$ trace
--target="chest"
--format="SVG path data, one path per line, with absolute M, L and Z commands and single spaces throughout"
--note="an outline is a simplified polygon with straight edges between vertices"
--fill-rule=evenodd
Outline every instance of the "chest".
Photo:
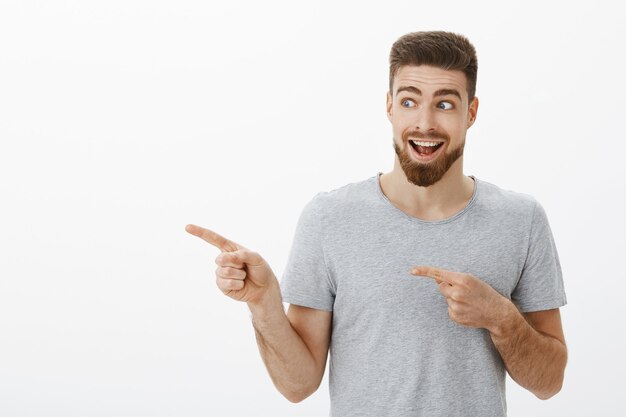
M 389 228 L 368 232 L 348 231 L 335 235 L 327 247 L 326 253 L 329 272 L 335 287 L 336 308 L 356 303 L 362 306 L 377 306 L 384 310 L 386 305 L 393 309 L 418 307 L 424 309 L 441 308 L 441 299 L 433 280 L 410 275 L 410 270 L 416 266 L 423 265 L 472 274 L 487 283 L 504 296 L 509 297 L 517 285 L 523 266 L 527 251 L 526 237 L 518 230 L 502 230 L 495 226 L 486 228 L 450 227 L 433 228 Z

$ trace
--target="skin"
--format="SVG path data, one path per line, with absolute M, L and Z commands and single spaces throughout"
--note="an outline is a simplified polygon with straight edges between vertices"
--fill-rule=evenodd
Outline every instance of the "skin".
M 567 352 L 561 324 L 559 309 L 526 313 L 521 313 L 509 299 L 501 295 L 490 286 L 473 275 L 426 266 L 418 266 L 411 270 L 411 274 L 434 279 L 440 292 L 445 298 L 448 305 L 448 313 L 451 319 L 457 323 L 469 327 L 487 329 L 495 346 L 502 358 L 506 368 L 512 379 L 544 401 L 559 392 L 562 386 L 567 358 Z
M 204 240 L 222 251 L 216 258 L 216 284 L 224 294 L 238 301 L 246 302 L 252 314 L 252 320 L 260 353 L 276 388 L 291 402 L 300 402 L 314 392 L 320 385 L 326 365 L 331 333 L 332 313 L 294 305 L 290 305 L 287 315 L 283 308 L 278 280 L 268 264 L 260 255 L 208 229 L 191 224 L 186 226 L 187 232 Z
M 463 174 L 463 155 L 453 159 L 449 167 L 434 184 L 420 187 L 420 171 L 431 167 L 421 165 L 438 164 L 447 156 L 464 147 L 466 133 L 476 119 L 479 99 L 468 100 L 465 75 L 459 71 L 450 71 L 428 66 L 405 66 L 400 68 L 394 78 L 394 92 L 387 94 L 387 115 L 391 123 L 396 154 L 393 170 L 380 176 L 381 188 L 391 203 L 408 214 L 423 220 L 441 220 L 452 216 L 464 208 L 473 194 L 474 181 Z M 311 395 L 320 385 L 326 365 L 331 333 L 332 313 L 290 304 L 287 314 L 283 308 L 278 280 L 268 264 L 260 255 L 210 230 L 194 225 L 187 225 L 186 231 L 221 250 L 216 259 L 216 284 L 225 295 L 248 304 L 260 353 L 276 388 L 290 401 L 299 402 Z M 509 299 L 501 295 L 478 277 L 461 272 L 443 270 L 434 266 L 415 266 L 409 273 L 424 279 L 431 278 L 447 302 L 450 319 L 463 326 L 486 329 L 503 360 L 507 370 L 515 381 L 542 399 L 550 398 L 561 389 L 567 356 L 559 309 L 526 313 L 521 313 Z M 413 160 L 408 152 L 408 138 L 444 138 L 443 152 L 434 160 L 424 163 Z M 440 95 L 441 90 L 455 91 L 459 94 Z M 420 91 L 399 91 L 403 87 L 413 87 Z
M 476 119 L 478 108 L 478 97 L 468 102 L 465 74 L 460 71 L 447 71 L 428 66 L 402 66 L 398 71 L 393 82 L 394 94 L 387 93 L 387 116 L 392 126 L 394 144 L 407 154 L 410 146 L 407 139 L 403 140 L 403 135 L 407 132 L 418 132 L 423 136 L 433 134 L 449 138 L 443 146 L 443 151 L 449 153 L 452 149 L 464 146 L 466 133 Z M 472 196 L 474 184 L 472 179 L 463 175 L 463 157 L 458 158 L 438 182 L 427 187 L 420 187 L 410 182 L 400 163 L 400 158 L 396 155 L 393 170 L 382 175 L 380 179 L 382 190 L 389 200 L 406 213 L 424 220 L 437 220 L 449 217 L 463 208 Z M 456 90 L 462 98 L 455 95 L 433 96 L 439 90 Z M 419 89 L 421 95 L 408 91 L 396 92 L 403 87 L 413 87 Z M 421 165 L 414 160 L 413 166 Z M 433 164 L 436 160 L 427 163 Z

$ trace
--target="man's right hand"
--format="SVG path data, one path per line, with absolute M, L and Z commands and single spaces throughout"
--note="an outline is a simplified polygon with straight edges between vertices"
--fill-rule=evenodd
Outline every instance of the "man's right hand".
M 251 312 L 259 349 L 273 382 L 279 391 L 292 402 L 302 401 L 318 388 L 322 380 L 327 360 L 331 334 L 332 312 L 313 309 L 297 305 L 290 305 L 288 313 L 284 313 L 279 284 L 273 272 L 265 260 L 257 253 L 229 240 L 210 230 L 190 224 L 186 226 L 186 231 L 217 247 L 222 252 L 214 261 L 219 265 L 216 271 L 217 285 L 226 295 L 236 300 L 247 302 Z
M 250 305 L 259 305 L 274 298 L 280 299 L 280 291 L 277 279 L 267 262 L 257 253 L 249 250 L 241 245 L 229 240 L 213 231 L 189 223 L 184 229 L 189 233 L 202 239 L 218 248 L 222 253 L 216 257 L 215 262 L 218 266 L 216 270 L 216 282 L 219 289 L 226 295 L 236 300 L 246 302 Z

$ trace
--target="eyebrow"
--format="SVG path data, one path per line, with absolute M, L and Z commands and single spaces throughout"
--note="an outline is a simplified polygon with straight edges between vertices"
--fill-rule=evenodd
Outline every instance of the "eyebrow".
M 457 89 L 440 89 L 432 93 L 434 97 L 450 95 L 456 96 L 459 100 L 463 100 L 460 94 Z M 413 86 L 400 86 L 396 92 L 396 95 L 403 91 L 408 91 L 421 96 L 422 94 L 421 90 Z

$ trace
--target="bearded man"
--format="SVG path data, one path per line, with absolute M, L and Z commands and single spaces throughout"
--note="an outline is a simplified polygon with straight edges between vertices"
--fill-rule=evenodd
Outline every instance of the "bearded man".
M 442 416 L 506 416 L 505 374 L 541 399 L 549 399 L 561 389 L 567 357 L 559 310 L 566 302 L 560 263 L 545 211 L 532 196 L 505 190 L 463 172 L 463 152 L 467 131 L 476 120 L 479 102 L 476 96 L 477 61 L 474 47 L 464 36 L 443 31 L 409 33 L 397 40 L 391 48 L 387 116 L 392 125 L 395 159 L 394 170 L 314 196 L 305 206 L 299 218 L 290 255 L 280 283 L 262 256 L 207 229 L 188 224 L 187 231 L 220 248 L 216 277 L 218 287 L 229 297 L 248 303 L 261 355 L 276 388 L 290 401 L 301 402 L 319 387 L 329 358 L 329 384 L 332 416 Z M 286 314 L 281 302 L 291 304 Z

